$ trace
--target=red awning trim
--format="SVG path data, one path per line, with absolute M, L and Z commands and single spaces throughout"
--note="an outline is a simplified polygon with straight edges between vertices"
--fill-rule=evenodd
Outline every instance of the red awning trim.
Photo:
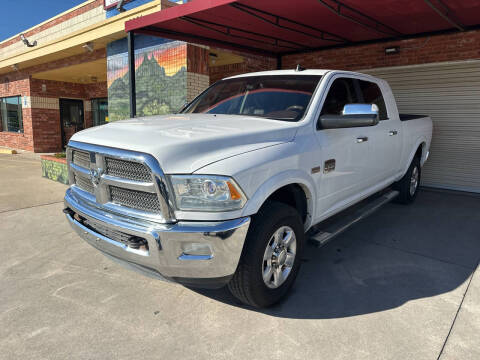
M 455 17 L 451 12 L 449 8 L 442 2 L 440 0 L 436 0 L 437 4 L 437 6 L 436 6 L 429 0 L 424 0 L 429 6 L 443 18 L 458 29 L 458 30 L 463 31 L 465 30 L 465 26 L 457 19 L 455 19 Z
M 384 0 L 298 0 L 290 1 L 268 0 L 194 0 L 188 3 L 176 6 L 126 22 L 125 30 L 215 47 L 219 47 L 270 56 L 277 56 L 341 46 L 406 38 L 458 29 L 472 29 L 480 26 L 480 8 L 480 0 L 450 0 L 448 8 L 439 0 L 397 0 L 386 4 Z
M 280 16 L 269 13 L 240 3 L 232 3 L 231 6 L 237 9 L 260 19 L 279 28 L 287 29 L 292 31 L 312 37 L 316 38 L 320 37 L 325 40 L 335 42 L 349 42 L 350 40 L 341 36 L 335 34 L 316 27 L 311 26 Z M 280 24 L 281 21 L 297 25 L 306 29 L 311 30 L 317 33 L 316 35 L 311 33 L 306 32 L 295 28 Z M 275 19 L 273 21 L 268 19 L 268 17 L 272 17 Z M 325 37 L 325 35 L 331 36 L 329 38 Z
M 335 0 L 318 0 L 319 2 L 332 12 L 337 15 L 355 23 L 363 27 L 385 35 L 396 36 L 402 36 L 403 34 L 389 26 L 339 1 Z

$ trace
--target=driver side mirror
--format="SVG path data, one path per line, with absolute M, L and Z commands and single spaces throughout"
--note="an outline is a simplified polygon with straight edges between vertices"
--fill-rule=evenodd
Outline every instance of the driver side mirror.
M 358 127 L 374 126 L 379 123 L 379 110 L 377 104 L 346 104 L 344 107 L 341 115 L 321 115 L 317 124 L 317 130 Z

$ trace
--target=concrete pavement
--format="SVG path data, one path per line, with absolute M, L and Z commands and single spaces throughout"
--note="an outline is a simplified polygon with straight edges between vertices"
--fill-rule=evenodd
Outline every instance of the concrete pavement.
M 290 296 L 282 303 L 270 309 L 259 311 L 239 305 L 226 291 L 194 290 L 148 278 L 122 268 L 86 244 L 71 231 L 61 211 L 65 186 L 40 177 L 39 161 L 0 154 L 0 359 L 229 359 L 233 358 L 274 359 L 480 359 L 480 275 L 475 271 L 480 253 L 480 197 L 448 192 L 422 191 L 413 206 L 390 204 L 341 235 L 323 248 L 307 247 L 301 272 Z

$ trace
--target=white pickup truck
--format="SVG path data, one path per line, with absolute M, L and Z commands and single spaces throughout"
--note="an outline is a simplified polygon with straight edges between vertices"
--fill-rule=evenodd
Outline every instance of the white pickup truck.
M 397 201 L 410 204 L 416 197 L 422 166 L 428 157 L 432 133 L 432 122 L 428 116 L 399 115 L 391 89 L 385 81 L 360 73 L 324 70 L 304 70 L 291 70 L 259 72 L 227 78 L 212 85 L 177 114 L 129 119 L 81 131 L 73 136 L 67 148 L 70 185 L 65 197 L 65 213 L 72 226 L 82 238 L 111 258 L 147 274 L 191 286 L 217 288 L 227 285 L 231 292 L 244 303 L 259 307 L 269 306 L 283 297 L 292 285 L 299 270 L 307 231 L 328 218 L 388 187 L 396 189 Z

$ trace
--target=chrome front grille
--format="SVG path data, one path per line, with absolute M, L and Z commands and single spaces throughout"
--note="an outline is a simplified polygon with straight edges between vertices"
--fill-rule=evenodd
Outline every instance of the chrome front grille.
M 151 193 L 140 191 L 122 188 L 115 186 L 109 186 L 111 199 L 114 203 L 131 208 L 145 211 L 150 212 L 161 212 L 160 204 L 158 200 L 158 196 L 154 193 Z
M 90 166 L 90 154 L 87 152 L 75 150 L 72 153 L 72 161 L 75 165 L 88 169 Z
M 124 178 L 131 180 L 139 181 L 144 182 L 152 182 L 151 172 L 145 165 L 141 163 L 105 157 L 106 169 L 106 174 L 117 177 Z
M 69 176 L 73 190 L 80 189 L 91 194 L 87 196 L 84 192 L 77 192 L 78 196 L 83 197 L 85 201 L 94 202 L 96 207 L 100 207 L 108 211 L 132 217 L 148 218 L 160 222 L 174 222 L 175 218 L 173 209 L 168 198 L 166 178 L 156 159 L 151 155 L 124 150 L 105 147 L 70 141 L 67 150 L 67 158 L 69 166 Z
M 75 180 L 75 184 L 83 190 L 88 192 L 92 194 L 94 193 L 94 187 L 90 179 L 81 175 L 77 174 L 74 175 Z

